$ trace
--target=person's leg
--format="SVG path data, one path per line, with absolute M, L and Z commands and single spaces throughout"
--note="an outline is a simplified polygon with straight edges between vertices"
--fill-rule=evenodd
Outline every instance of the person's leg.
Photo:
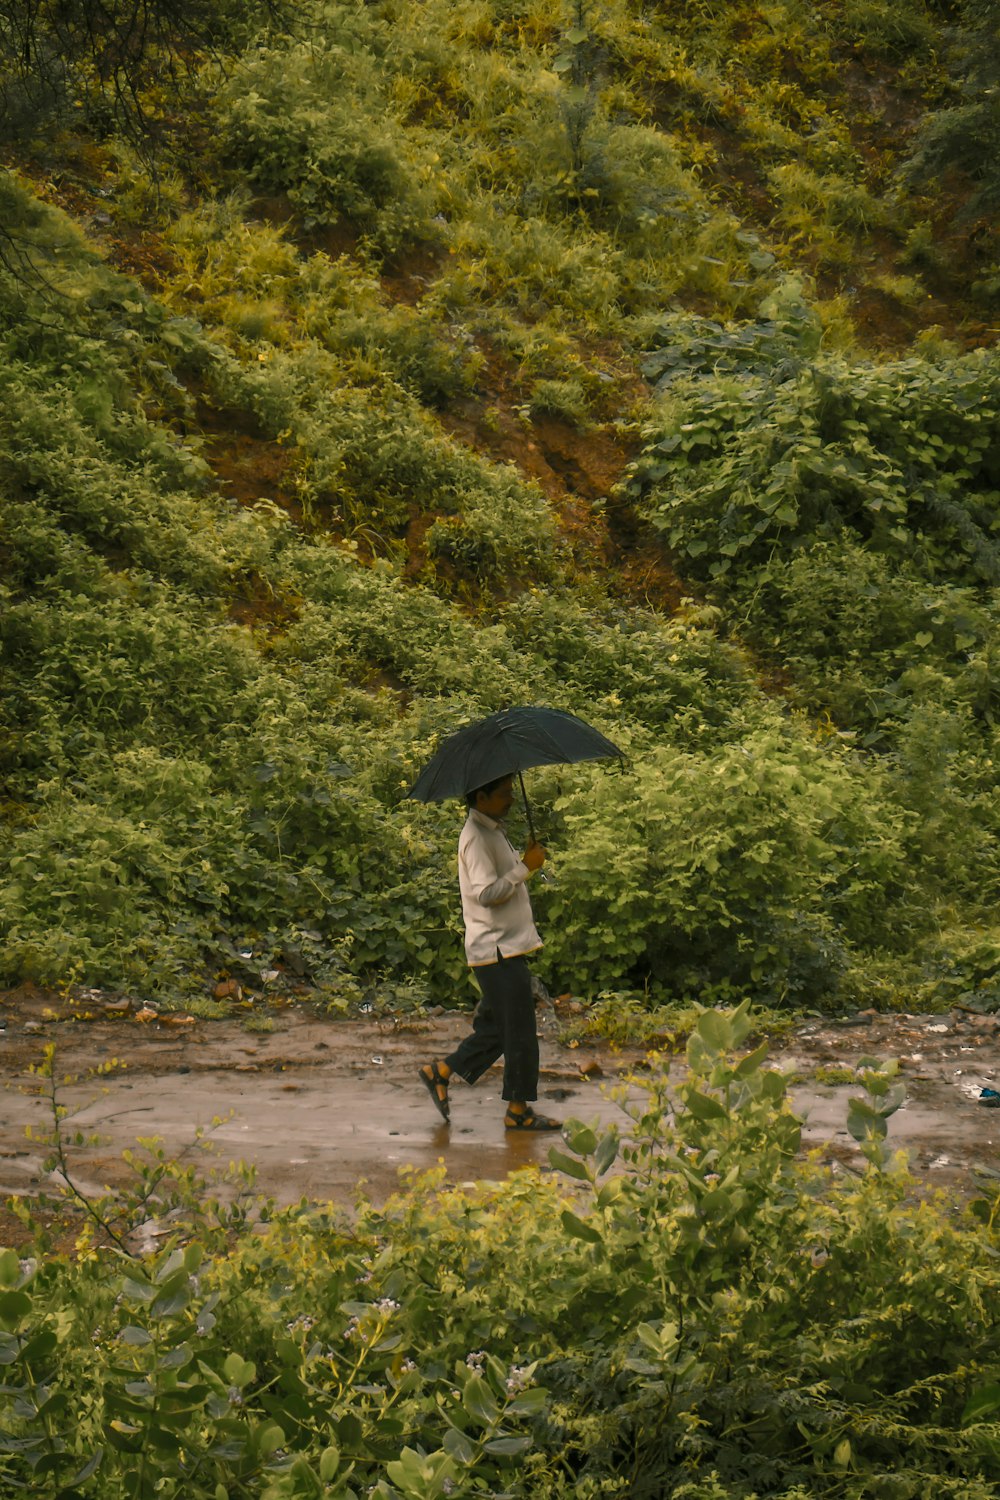
M 499 965 L 475 966 L 472 970 L 481 991 L 481 998 L 473 1017 L 472 1030 L 452 1053 L 443 1060 L 443 1068 L 455 1073 L 467 1083 L 474 1084 L 493 1064 L 501 1056 L 503 1049 L 503 1033 L 501 1020 L 495 1007 L 496 991 L 494 976 Z
M 560 1129 L 561 1121 L 535 1115 L 529 1104 L 537 1098 L 539 1055 L 535 1006 L 529 967 L 524 957 L 514 957 L 486 966 L 477 966 L 473 971 L 483 995 L 473 1020 L 473 1030 L 448 1057 L 420 1070 L 428 1090 L 434 1091 L 439 1110 L 447 1118 L 447 1083 L 452 1071 L 471 1085 L 503 1054 L 505 1062 L 502 1095 L 508 1105 L 505 1122 L 508 1129 L 531 1130 Z
M 493 1007 L 498 1022 L 504 1059 L 503 1099 L 507 1101 L 534 1101 L 537 1097 L 539 1054 L 535 1006 L 528 963 L 522 956 L 503 959 L 493 966 L 491 979 Z
M 473 968 L 482 996 L 473 1018 L 473 1030 L 448 1057 L 431 1061 L 420 1068 L 419 1073 L 438 1111 L 446 1122 L 450 1119 L 448 1088 L 452 1072 L 472 1085 L 501 1055 L 503 1047 L 502 1033 L 493 1008 L 489 981 L 482 978 L 495 966 Z
M 537 1098 L 539 1071 L 539 1053 L 534 996 L 532 990 L 530 969 L 524 957 L 506 959 L 498 965 L 497 986 L 502 986 L 503 998 L 494 1004 L 502 1025 L 505 1066 L 502 1096 L 507 1103 L 504 1128 L 513 1131 L 548 1131 L 560 1129 L 562 1121 L 535 1113 L 532 1104 Z

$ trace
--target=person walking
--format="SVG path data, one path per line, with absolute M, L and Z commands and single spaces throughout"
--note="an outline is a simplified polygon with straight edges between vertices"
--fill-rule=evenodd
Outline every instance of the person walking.
M 502 824 L 513 802 L 513 775 L 508 773 L 466 794 L 468 816 L 459 841 L 458 866 L 465 931 L 465 952 L 482 995 L 473 1018 L 473 1030 L 447 1058 L 430 1060 L 418 1072 L 443 1120 L 450 1122 L 449 1085 L 453 1075 L 472 1085 L 503 1055 L 504 1061 L 502 1097 L 506 1102 L 504 1125 L 507 1131 L 555 1131 L 563 1122 L 534 1112 L 539 1074 L 539 1054 L 533 993 L 527 956 L 543 945 L 535 924 L 526 882 L 544 863 L 546 850 L 533 839 L 520 857 L 507 838 Z

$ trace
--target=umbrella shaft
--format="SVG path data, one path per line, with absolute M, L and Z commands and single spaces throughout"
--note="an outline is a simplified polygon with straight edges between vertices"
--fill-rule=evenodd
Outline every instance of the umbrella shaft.
M 536 844 L 537 840 L 529 802 L 524 784 L 522 772 L 518 771 L 518 778 L 526 815 L 531 841 Z

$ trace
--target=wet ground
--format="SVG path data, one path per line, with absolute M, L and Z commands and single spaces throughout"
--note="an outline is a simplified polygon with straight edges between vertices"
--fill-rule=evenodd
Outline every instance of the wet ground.
M 127 1174 L 121 1155 L 141 1137 L 160 1137 L 169 1155 L 189 1152 L 200 1126 L 212 1145 L 207 1167 L 242 1160 L 255 1166 L 259 1191 L 283 1204 L 306 1198 L 350 1204 L 360 1184 L 376 1202 L 396 1188 L 402 1167 L 428 1168 L 443 1161 L 450 1181 L 495 1180 L 525 1165 L 545 1166 L 554 1136 L 511 1135 L 502 1128 L 499 1068 L 475 1086 L 452 1089 L 452 1124 L 444 1126 L 416 1074 L 421 1061 L 446 1054 L 468 1027 L 468 1014 L 447 1013 L 438 1017 L 327 1019 L 301 1004 L 269 1013 L 268 1018 L 184 1019 L 131 1008 L 117 1013 L 100 998 L 66 999 L 21 992 L 0 997 L 0 1065 L 5 1079 L 0 1129 L 0 1200 L 51 1189 L 43 1147 L 26 1138 L 25 1126 L 45 1130 L 51 1115 L 29 1071 L 55 1045 L 57 1078 L 75 1074 L 76 1081 L 60 1085 L 60 1102 L 70 1110 L 69 1129 L 100 1137 L 71 1149 L 77 1181 L 89 1192 L 119 1185 Z M 805 1118 L 804 1143 L 849 1169 L 862 1163 L 846 1128 L 847 1100 L 859 1088 L 842 1080 L 863 1056 L 898 1058 L 908 1101 L 890 1120 L 889 1142 L 907 1150 L 912 1169 L 923 1181 L 963 1196 L 975 1189 L 981 1172 L 1000 1174 L 1000 1111 L 979 1104 L 980 1089 L 999 1086 L 1000 1018 L 957 1012 L 939 1016 L 861 1014 L 842 1021 L 806 1021 L 772 1047 L 772 1064 L 791 1074 L 793 1106 Z M 644 1063 L 644 1052 L 588 1042 L 564 1045 L 568 1017 L 547 1005 L 539 1008 L 542 1067 L 539 1108 L 565 1118 L 622 1119 L 607 1087 Z M 125 1063 L 99 1078 L 93 1071 L 115 1059 Z

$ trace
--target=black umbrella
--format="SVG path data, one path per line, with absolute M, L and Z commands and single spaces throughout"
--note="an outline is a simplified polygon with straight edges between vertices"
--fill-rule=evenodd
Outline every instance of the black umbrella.
M 442 743 L 406 796 L 426 802 L 458 797 L 509 774 L 518 774 L 532 841 L 536 836 L 521 771 L 537 765 L 568 763 L 613 757 L 623 761 L 623 752 L 596 729 L 570 713 L 537 706 L 523 706 L 501 710 L 454 733 Z

